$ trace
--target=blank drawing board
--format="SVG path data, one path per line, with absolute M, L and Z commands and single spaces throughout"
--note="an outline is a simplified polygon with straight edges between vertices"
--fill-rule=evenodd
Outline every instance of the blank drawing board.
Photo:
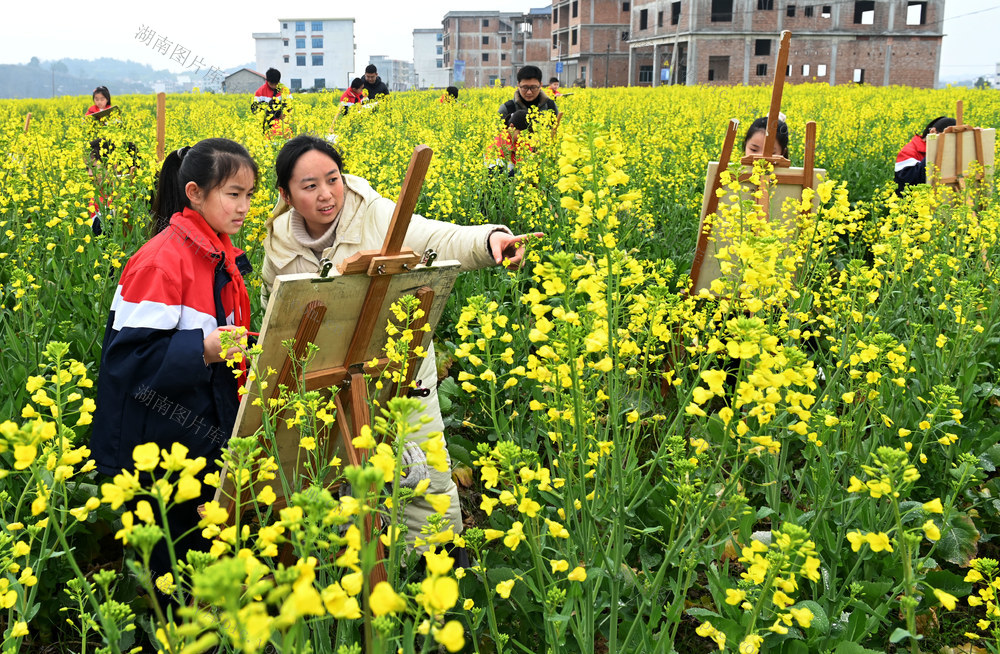
M 334 394 L 349 375 L 337 373 L 343 366 L 365 299 L 370 280 L 367 275 L 350 274 L 341 275 L 334 272 L 328 277 L 320 277 L 316 272 L 278 276 L 266 309 L 259 340 L 263 350 L 257 361 L 258 376 L 264 377 L 268 368 L 281 372 L 289 358 L 282 341 L 294 339 L 304 316 L 317 301 L 325 305 L 325 312 L 316 312 L 319 322 L 315 337 L 310 340 L 319 348 L 305 372 L 305 390 L 333 388 Z M 426 318 L 431 330 L 422 333 L 422 345 L 426 350 L 459 272 L 459 262 L 447 261 L 430 266 L 418 266 L 411 271 L 393 275 L 364 356 L 365 362 L 384 357 L 383 349 L 387 341 L 386 326 L 390 318 L 389 306 L 405 295 L 425 295 L 428 289 L 434 292 Z M 294 469 L 299 454 L 299 433 L 294 429 L 286 429 L 284 420 L 276 420 L 277 459 L 288 480 L 302 473 Z M 247 400 L 241 402 L 232 436 L 236 437 L 255 436 L 262 424 L 262 409 L 251 402 L 261 394 L 257 382 L 249 382 Z M 331 457 L 340 446 L 336 430 L 329 429 L 325 440 Z M 278 375 L 267 377 L 268 385 L 264 392 L 265 400 L 273 395 Z M 388 383 L 381 396 L 373 394 L 384 406 L 391 390 Z M 277 495 L 283 499 L 280 484 L 272 484 Z M 421 380 L 424 386 L 436 384 L 436 380 Z M 336 419 L 339 423 L 348 416 L 337 415 Z
M 977 161 L 982 165 L 985 178 L 990 179 L 993 174 L 995 140 L 995 128 L 976 128 L 956 132 L 946 131 L 942 134 L 928 134 L 927 143 L 926 160 L 928 168 L 928 179 L 947 184 L 953 184 L 967 172 L 971 163 Z M 932 166 L 936 169 L 933 173 Z
M 697 295 L 702 289 L 711 291 L 711 283 L 723 276 L 718 255 L 721 249 L 731 244 L 727 240 L 723 240 L 713 233 L 712 225 L 707 223 L 708 211 L 714 191 L 714 183 L 720 165 L 716 160 L 708 164 L 705 188 L 698 232 L 698 241 L 692 268 L 690 294 Z M 768 196 L 769 204 L 767 213 L 772 220 L 794 220 L 794 216 L 784 216 L 781 209 L 787 197 L 801 201 L 803 186 L 815 188 L 826 174 L 824 169 L 811 168 L 812 179 L 805 179 L 807 168 L 788 168 L 776 169 L 777 183 L 770 188 Z M 752 194 L 758 188 L 746 183 L 741 194 L 741 200 L 753 200 Z M 718 200 L 718 205 L 720 210 L 729 203 L 729 194 Z M 741 181 L 749 177 L 751 166 L 744 166 Z

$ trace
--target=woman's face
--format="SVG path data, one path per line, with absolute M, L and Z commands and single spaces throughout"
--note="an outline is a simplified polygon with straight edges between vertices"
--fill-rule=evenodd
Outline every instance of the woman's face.
M 765 130 L 759 130 L 747 140 L 745 147 L 745 156 L 756 155 L 764 155 L 765 135 Z M 774 141 L 772 156 L 778 156 L 782 155 L 782 148 L 776 137 Z
M 293 168 L 287 191 L 281 191 L 284 198 L 305 220 L 307 230 L 314 239 L 323 235 L 342 209 L 344 200 L 344 184 L 340 169 L 335 161 L 328 155 L 318 150 L 309 150 L 298 158 Z
M 107 108 L 108 104 L 108 98 L 101 93 L 94 93 L 93 98 L 94 104 L 101 110 Z

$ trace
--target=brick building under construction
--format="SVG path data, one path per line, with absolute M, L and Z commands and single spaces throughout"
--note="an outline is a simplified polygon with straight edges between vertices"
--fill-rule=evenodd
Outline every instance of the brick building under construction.
M 631 3 L 628 85 L 691 84 L 745 85 L 770 84 L 773 77 L 780 31 L 792 30 L 787 80 L 792 83 L 817 82 L 833 84 L 858 83 L 933 88 L 937 82 L 943 32 L 944 0 L 829 0 L 825 3 L 794 0 L 643 0 Z

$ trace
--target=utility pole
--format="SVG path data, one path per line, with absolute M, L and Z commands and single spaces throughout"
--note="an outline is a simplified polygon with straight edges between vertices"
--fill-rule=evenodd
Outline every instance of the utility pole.
M 608 86 L 609 60 L 610 62 L 610 44 L 608 44 L 606 51 L 606 56 L 605 79 L 605 88 L 609 87 Z

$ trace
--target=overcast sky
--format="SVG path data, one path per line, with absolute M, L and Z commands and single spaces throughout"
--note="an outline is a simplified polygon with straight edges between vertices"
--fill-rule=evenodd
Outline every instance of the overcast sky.
M 134 38 L 142 25 L 189 49 L 192 54 L 221 69 L 251 62 L 255 59 L 253 32 L 273 32 L 278 30 L 278 18 L 355 18 L 356 68 L 363 69 L 371 55 L 385 55 L 397 59 L 412 60 L 412 29 L 440 26 L 444 14 L 451 10 L 501 9 L 505 11 L 522 11 L 547 3 L 516 0 L 356 0 L 352 2 L 309 0 L 246 0 L 239 3 L 181 0 L 141 3 L 134 0 L 104 0 L 98 3 L 57 5 L 53 3 L 22 1 L 5 3 L 3 15 L 8 34 L 0 40 L 0 64 L 25 63 L 34 55 L 45 61 L 67 57 L 90 59 L 105 56 L 180 71 L 179 65 Z M 994 74 L 1000 58 L 1000 0 L 948 0 L 943 28 L 945 33 L 940 74 L 943 79 Z

